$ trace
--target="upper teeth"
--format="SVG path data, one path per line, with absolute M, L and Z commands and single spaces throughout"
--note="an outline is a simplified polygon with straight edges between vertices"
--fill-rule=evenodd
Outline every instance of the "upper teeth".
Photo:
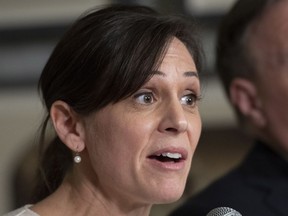
M 182 155 L 179 153 L 174 153 L 166 152 L 168 153 L 163 153 L 161 154 L 162 156 L 171 158 L 176 159 L 182 158 Z

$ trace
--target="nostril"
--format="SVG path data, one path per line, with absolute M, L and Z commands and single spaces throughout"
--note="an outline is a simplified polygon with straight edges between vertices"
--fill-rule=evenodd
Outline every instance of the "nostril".
M 166 128 L 165 130 L 169 132 L 177 132 L 177 129 L 175 128 Z

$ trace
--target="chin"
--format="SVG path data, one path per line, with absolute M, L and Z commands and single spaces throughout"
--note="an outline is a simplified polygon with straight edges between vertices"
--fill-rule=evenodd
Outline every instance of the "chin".
M 174 183 L 174 185 L 170 185 L 170 187 L 162 187 L 157 190 L 156 199 L 156 204 L 166 204 L 170 203 L 175 202 L 181 198 L 183 194 L 185 187 L 186 186 L 179 183 Z
M 171 193 L 161 197 L 161 199 L 159 196 L 158 201 L 158 202 L 155 203 L 158 204 L 167 204 L 175 202 L 179 200 L 182 196 L 183 192 L 175 194 L 171 194 Z

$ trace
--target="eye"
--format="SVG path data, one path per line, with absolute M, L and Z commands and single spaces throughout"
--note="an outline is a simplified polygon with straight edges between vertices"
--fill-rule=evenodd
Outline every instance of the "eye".
M 185 95 L 182 97 L 180 101 L 181 101 L 181 104 L 190 106 L 194 106 L 192 107 L 196 106 L 197 101 L 200 100 L 200 99 L 201 98 L 196 95 L 192 93 L 191 94 Z
M 145 92 L 137 94 L 134 97 L 137 103 L 144 104 L 144 105 L 151 104 L 154 102 L 154 98 L 152 92 Z

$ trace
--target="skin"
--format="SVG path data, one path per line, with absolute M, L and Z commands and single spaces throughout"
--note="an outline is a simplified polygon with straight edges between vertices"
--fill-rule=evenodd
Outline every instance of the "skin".
M 152 204 L 173 202 L 180 198 L 184 190 L 193 155 L 201 133 L 201 121 L 197 103 L 200 92 L 200 84 L 194 61 L 183 43 L 174 38 L 170 43 L 160 67 L 153 77 L 132 96 L 115 104 L 111 104 L 83 119 L 76 114 L 63 101 L 58 101 L 53 104 L 51 111 L 51 117 L 59 137 L 71 150 L 80 152 L 82 159 L 81 163 L 75 165 L 58 190 L 45 200 L 33 206 L 32 209 L 42 215 L 93 215 L 149 215 Z M 182 154 L 182 158 L 179 163 L 171 162 L 161 162 L 155 159 L 155 155 L 168 152 Z
M 255 60 L 256 70 L 257 68 L 255 87 L 257 91 L 258 102 L 256 103 L 260 104 L 259 112 L 261 112 L 262 120 L 262 124 L 256 125 L 260 130 L 260 136 L 264 139 L 278 152 L 288 159 L 288 135 L 287 131 L 288 125 L 288 117 L 287 113 L 288 105 L 288 45 L 287 37 L 288 33 L 288 26 L 287 22 L 288 18 L 288 1 L 284 0 L 268 8 L 260 19 L 253 23 L 250 29 L 250 39 L 249 44 L 251 53 Z

